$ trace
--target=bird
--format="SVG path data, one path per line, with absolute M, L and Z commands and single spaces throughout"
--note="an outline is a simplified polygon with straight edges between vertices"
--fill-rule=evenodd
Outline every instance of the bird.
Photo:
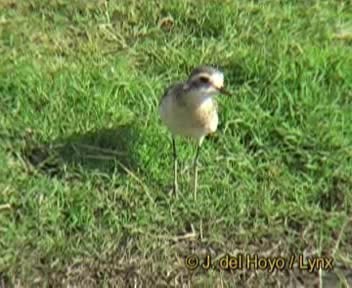
M 164 93 L 161 98 L 159 105 L 159 112 L 162 123 L 166 126 L 171 133 L 173 156 L 174 165 L 173 166 L 173 186 L 172 190 L 177 198 L 178 190 L 178 184 L 177 177 L 178 169 L 176 143 L 175 139 L 179 136 L 189 138 L 196 143 L 196 151 L 193 162 L 193 189 L 194 199 L 197 199 L 198 179 L 198 160 L 202 144 L 206 136 L 214 133 L 217 129 L 219 121 L 218 114 L 218 106 L 215 97 L 220 94 L 231 95 L 224 87 L 224 73 L 220 70 L 212 65 L 203 64 L 194 68 L 186 80 L 177 82 L 166 88 Z

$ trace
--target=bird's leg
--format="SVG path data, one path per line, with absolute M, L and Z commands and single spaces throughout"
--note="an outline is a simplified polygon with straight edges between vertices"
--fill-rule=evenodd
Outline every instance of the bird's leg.
M 198 141 L 197 145 L 196 152 L 194 160 L 194 181 L 193 185 L 194 191 L 194 200 L 196 200 L 197 196 L 198 177 L 198 161 L 201 145 L 203 141 L 203 138 L 202 138 Z
M 178 187 L 177 178 L 177 174 L 178 166 L 177 159 L 176 144 L 174 136 L 172 136 L 173 155 L 174 161 L 174 179 L 173 188 L 173 192 L 177 198 Z

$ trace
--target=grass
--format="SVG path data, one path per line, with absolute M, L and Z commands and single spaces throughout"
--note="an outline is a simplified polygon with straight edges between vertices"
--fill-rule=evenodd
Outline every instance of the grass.
M 318 280 L 323 287 L 336 287 L 339 278 L 344 288 L 351 279 L 352 259 L 352 73 L 352 7 L 345 1 L 199 1 L 113 1 L 27 1 L 1 0 L 0 5 L 1 58 L 0 62 L 0 287 L 54 287 L 71 285 L 82 287 L 186 287 L 288 287 L 296 282 L 309 288 Z M 200 188 L 196 203 L 189 185 L 192 176 L 190 167 L 195 147 L 182 139 L 177 140 L 182 172 L 180 179 L 181 197 L 175 199 L 167 195 L 172 183 L 172 160 L 170 136 L 158 117 L 158 102 L 166 86 L 175 80 L 184 79 L 192 68 L 203 63 L 215 63 L 224 70 L 227 86 L 234 94 L 233 98 L 219 97 L 220 125 L 217 134 L 205 141 L 200 158 Z M 184 258 L 189 255 L 220 257 L 226 253 L 236 255 L 240 253 L 289 257 L 294 255 L 334 257 L 334 273 L 326 271 L 309 273 L 295 269 L 270 273 L 266 271 L 191 271 L 185 267 Z

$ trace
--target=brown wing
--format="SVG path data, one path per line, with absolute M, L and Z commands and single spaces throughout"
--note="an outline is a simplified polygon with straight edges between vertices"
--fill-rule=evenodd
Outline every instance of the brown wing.
M 160 104 L 166 96 L 170 93 L 172 93 L 176 95 L 176 98 L 179 98 L 179 94 L 180 96 L 184 90 L 184 86 L 182 82 L 179 82 L 169 86 L 164 92 L 160 100 Z

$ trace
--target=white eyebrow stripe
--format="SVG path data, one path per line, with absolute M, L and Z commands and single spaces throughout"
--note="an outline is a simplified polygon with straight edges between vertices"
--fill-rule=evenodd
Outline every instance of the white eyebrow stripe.
M 211 77 L 212 75 L 205 73 L 198 73 L 200 74 L 196 74 L 191 78 L 191 82 L 192 81 L 196 79 L 199 79 L 201 77 L 205 77 L 210 79 L 211 81 Z

